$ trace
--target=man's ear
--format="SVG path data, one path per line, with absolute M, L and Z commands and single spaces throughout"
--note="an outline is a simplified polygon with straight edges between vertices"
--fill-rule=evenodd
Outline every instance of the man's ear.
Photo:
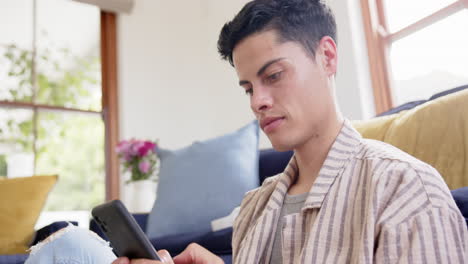
M 320 40 L 317 51 L 319 52 L 321 56 L 320 57 L 322 65 L 324 70 L 327 74 L 329 76 L 335 75 L 337 70 L 337 59 L 338 61 L 337 47 L 335 42 L 332 38 L 328 36 L 325 36 Z

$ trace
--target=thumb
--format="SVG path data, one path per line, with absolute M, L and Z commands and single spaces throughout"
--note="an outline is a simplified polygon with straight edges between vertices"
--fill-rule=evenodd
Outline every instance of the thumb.
M 157 252 L 159 257 L 160 257 L 162 262 L 166 264 L 174 264 L 174 263 L 168 251 L 166 250 L 161 250 Z
M 194 261 L 194 256 L 193 256 L 191 251 L 187 250 L 184 251 L 175 257 L 174 258 L 174 262 L 177 264 L 192 264 Z
M 111 263 L 113 264 L 130 264 L 130 263 L 129 259 L 125 257 L 122 257 L 117 259 L 113 262 Z
M 174 263 L 177 264 L 224 264 L 223 260 L 206 249 L 197 244 L 192 243 L 179 255 L 174 258 Z

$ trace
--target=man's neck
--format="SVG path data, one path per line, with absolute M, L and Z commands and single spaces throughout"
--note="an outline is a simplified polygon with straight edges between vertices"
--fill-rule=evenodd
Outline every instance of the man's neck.
M 339 116 L 328 123 L 326 127 L 318 133 L 318 137 L 314 137 L 307 141 L 306 143 L 295 149 L 295 157 L 297 162 L 299 174 L 294 184 L 289 189 L 287 193 L 291 195 L 305 193 L 309 191 L 318 175 L 319 172 L 325 161 L 329 151 L 336 138 L 340 132 L 344 122 L 343 117 Z

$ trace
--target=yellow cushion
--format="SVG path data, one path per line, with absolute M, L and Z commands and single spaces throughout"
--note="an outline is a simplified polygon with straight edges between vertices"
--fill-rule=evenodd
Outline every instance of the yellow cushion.
M 437 169 L 451 189 L 468 186 L 468 90 L 457 92 L 426 103 L 411 110 L 402 112 L 394 115 L 375 118 L 367 121 L 354 121 L 353 124 L 363 137 L 380 140 L 395 146 L 404 151 L 429 164 Z
M 50 176 L 36 176 L 20 178 L 4 179 L 0 179 L 0 255 L 11 254 L 17 254 L 26 253 L 27 247 L 34 235 L 34 226 L 38 218 L 47 198 L 49 192 L 54 185 L 57 179 L 56 175 Z
M 361 133 L 361 135 L 365 138 L 373 139 L 377 140 L 384 141 L 385 136 L 389 128 L 392 124 L 394 120 L 398 117 L 398 114 L 391 115 L 375 118 L 369 120 L 363 121 L 353 121 L 353 125 L 356 130 Z

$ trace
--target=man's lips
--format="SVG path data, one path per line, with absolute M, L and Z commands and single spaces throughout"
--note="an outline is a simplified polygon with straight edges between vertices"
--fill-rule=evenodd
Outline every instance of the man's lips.
M 267 133 L 273 130 L 281 124 L 284 119 L 284 117 L 268 117 L 261 119 L 260 124 L 261 127 L 264 132 Z

